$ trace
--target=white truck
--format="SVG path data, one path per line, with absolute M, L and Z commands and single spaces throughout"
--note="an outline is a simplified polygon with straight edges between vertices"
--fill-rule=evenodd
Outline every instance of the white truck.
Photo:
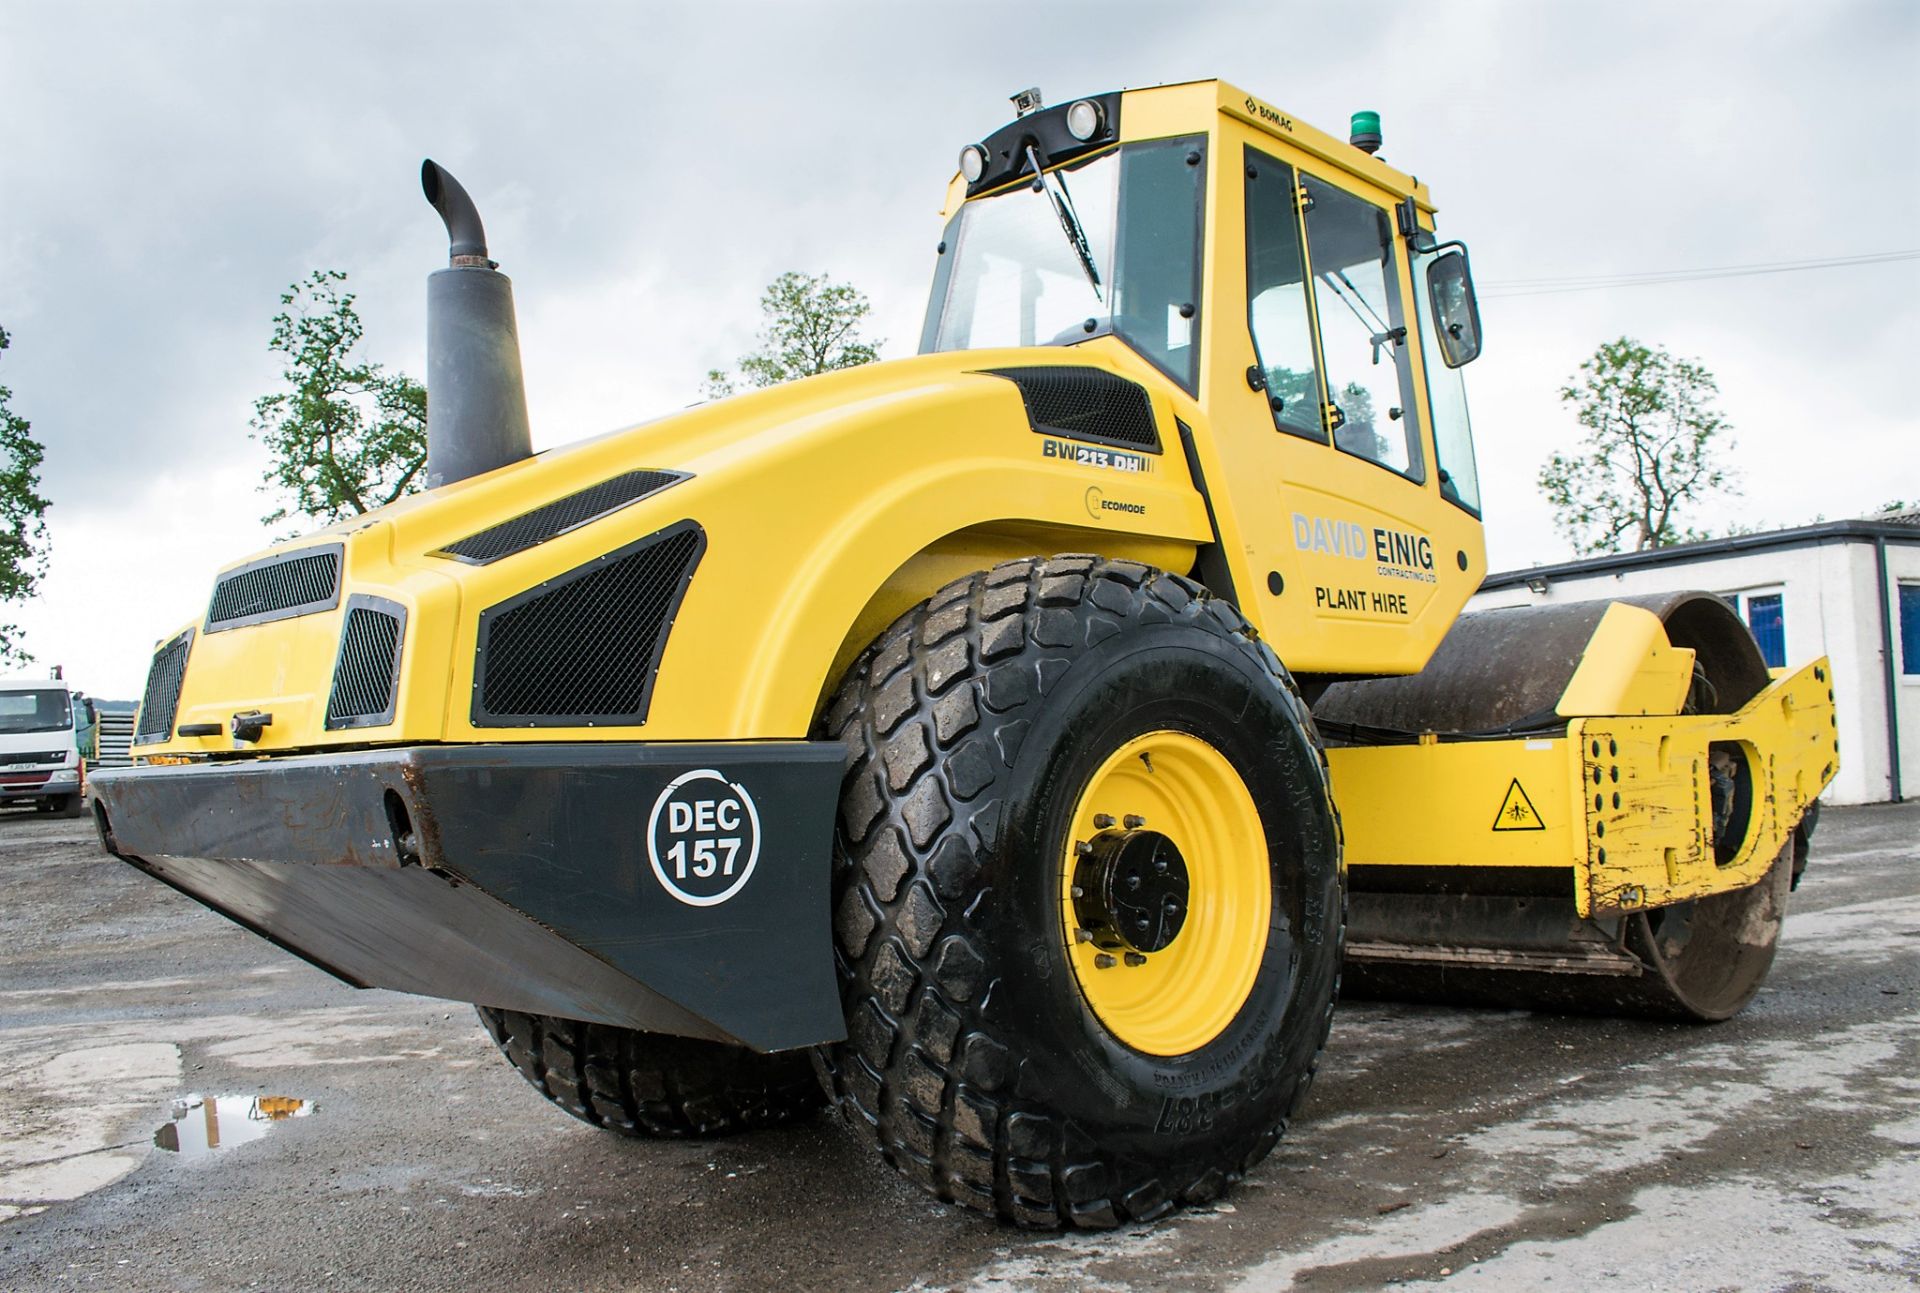
M 0 678 L 0 807 L 32 803 L 40 810 L 72 818 L 85 813 L 86 748 L 95 726 L 90 702 L 72 692 L 60 678 Z

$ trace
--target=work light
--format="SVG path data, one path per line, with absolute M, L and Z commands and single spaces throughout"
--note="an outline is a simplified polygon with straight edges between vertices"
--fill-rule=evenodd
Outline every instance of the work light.
M 1066 121 L 1069 132 L 1078 140 L 1085 142 L 1093 138 L 1100 130 L 1103 124 L 1103 114 L 1099 104 L 1094 101 L 1085 99 L 1072 103 L 1067 111 Z
M 983 175 L 986 168 L 987 156 L 985 150 L 978 144 L 966 146 L 960 153 L 959 164 L 961 173 L 969 184 L 977 183 Z

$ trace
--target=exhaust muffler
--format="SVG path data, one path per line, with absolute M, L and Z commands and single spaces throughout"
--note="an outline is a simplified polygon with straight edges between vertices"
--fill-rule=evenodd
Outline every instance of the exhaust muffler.
M 455 178 L 431 160 L 425 160 L 421 172 L 423 191 L 445 224 L 449 239 L 450 266 L 428 276 L 428 452 L 426 485 L 432 488 L 488 472 L 531 456 L 531 441 L 511 282 L 488 256 L 483 225 L 471 198 Z

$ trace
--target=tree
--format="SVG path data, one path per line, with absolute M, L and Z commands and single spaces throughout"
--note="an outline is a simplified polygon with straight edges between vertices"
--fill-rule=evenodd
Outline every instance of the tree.
M 1685 510 L 1713 492 L 1738 494 L 1733 470 L 1722 466 L 1734 449 L 1728 421 L 1713 405 L 1719 391 L 1711 373 L 1697 362 L 1676 358 L 1665 349 L 1623 337 L 1600 345 L 1559 394 L 1574 407 L 1586 434 L 1573 453 L 1554 452 L 1537 477 L 1555 511 L 1556 525 L 1582 555 L 1617 552 L 1630 540 L 1634 551 L 1660 547 L 1706 537 L 1680 524 Z
M 412 378 L 355 357 L 352 352 L 364 333 L 351 293 L 342 290 L 346 274 L 324 269 L 293 285 L 281 296 L 282 312 L 274 317 L 270 349 L 285 359 L 283 378 L 290 388 L 254 401 L 253 437 L 266 446 L 272 458 L 262 492 L 283 497 L 282 505 L 262 519 L 269 525 L 298 514 L 327 524 L 383 506 L 421 488 L 426 455 L 426 390 Z
M 739 360 L 737 378 L 750 388 L 765 388 L 793 379 L 873 362 L 883 341 L 865 341 L 856 331 L 872 312 L 865 294 L 849 284 L 837 283 L 826 277 L 789 271 L 774 279 L 761 298 L 763 325 L 759 335 L 760 347 Z M 720 398 L 735 392 L 735 377 L 717 368 L 708 372 L 704 391 L 708 398 Z
M 44 458 L 44 447 L 30 435 L 30 422 L 10 410 L 11 389 L 0 385 L 0 603 L 15 603 L 32 596 L 46 570 L 48 547 L 44 516 L 50 502 L 39 492 L 39 471 Z M 20 630 L 12 623 L 0 623 L 0 666 L 19 667 L 34 659 L 20 644 Z M 0 327 L 0 353 L 10 346 L 9 334 Z

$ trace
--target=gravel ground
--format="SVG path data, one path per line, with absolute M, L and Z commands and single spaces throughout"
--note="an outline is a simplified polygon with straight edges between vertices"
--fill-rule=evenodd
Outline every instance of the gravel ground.
M 345 987 L 98 852 L 86 823 L 0 814 L 0 1289 L 1011 1289 L 1364 1289 L 1423 1281 L 1471 1289 L 1913 1289 L 1920 1273 L 1920 805 L 1828 811 L 1769 986 L 1740 1019 L 1710 1028 L 1367 1003 L 1344 1006 L 1306 1115 L 1273 1157 L 1218 1207 L 1150 1227 L 1067 1237 L 1026 1236 L 913 1193 L 830 1118 L 785 1132 L 701 1144 L 630 1142 L 579 1124 L 536 1097 L 498 1056 L 465 1006 Z M 291 1108 L 260 1096 L 307 1102 L 284 1122 L 245 1115 Z M 222 1148 L 204 1152 L 214 1122 Z

